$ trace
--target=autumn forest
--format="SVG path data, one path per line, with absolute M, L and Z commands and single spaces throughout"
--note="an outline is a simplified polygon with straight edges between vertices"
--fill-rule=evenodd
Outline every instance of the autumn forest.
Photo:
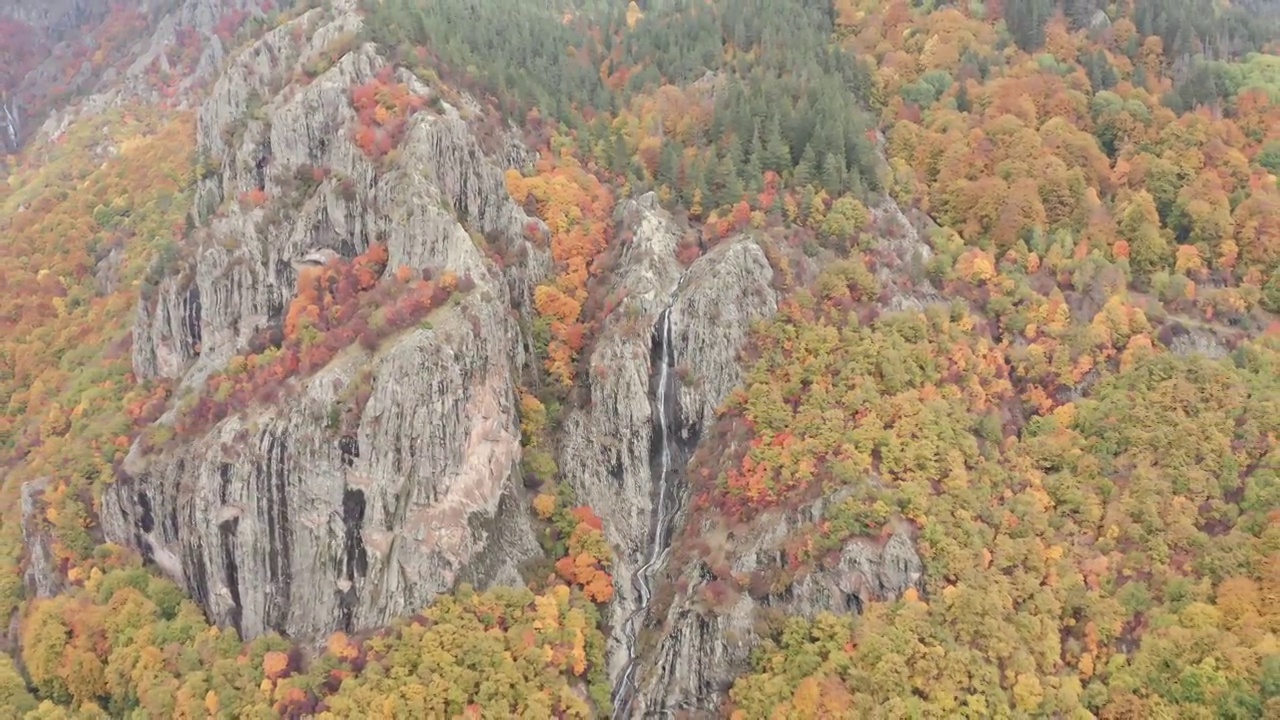
M 617 219 L 628 201 L 649 194 L 680 226 L 674 261 L 683 268 L 743 237 L 767 256 L 778 312 L 754 325 L 738 355 L 741 377 L 680 471 L 689 495 L 649 612 L 652 634 L 680 594 L 695 594 L 705 618 L 725 617 L 750 600 L 759 641 L 710 716 L 735 718 L 1280 718 L 1280 7 L 1272 0 L 973 0 L 948 5 L 927 0 L 383 0 L 354 3 L 361 25 L 330 37 L 288 84 L 302 89 L 367 43 L 387 62 L 341 93 L 351 151 L 381 174 L 400 165 L 417 122 L 457 106 L 484 149 L 498 155 L 514 134 L 530 153 L 502 176 L 505 192 L 528 216 L 523 238 L 551 258 L 518 325 L 530 365 L 515 393 L 520 497 L 541 554 L 521 570 L 525 586 L 477 588 L 466 581 L 392 624 L 303 639 L 220 627 L 148 554 L 107 541 L 100 519 L 105 491 L 128 475 L 130 458 L 171 451 L 227 422 L 288 401 L 333 362 L 376 355 L 482 294 L 469 271 L 397 265 L 385 239 L 293 269 L 277 318 L 196 383 L 137 373 L 135 319 L 167 282 L 191 282 L 215 219 L 290 215 L 320 186 L 353 198 L 359 179 L 310 163 L 289 179 L 289 194 L 251 190 L 200 208 L 201 187 L 223 167 L 196 142 L 201 106 L 221 65 L 274 29 L 345 2 L 198 2 L 219 11 L 211 36 L 180 26 L 164 54 L 139 59 L 133 39 L 181 16 L 114 6 L 55 39 L 0 3 L 0 111 L 20 101 L 26 119 L 0 169 L 0 611 L 11 620 L 0 636 L 0 716 L 21 718 L 610 717 L 614 697 L 606 637 L 620 622 L 613 603 L 624 582 L 602 512 L 579 498 L 556 462 L 567 415 L 588 404 L 583 379 L 615 370 L 590 360 L 603 328 L 624 314 L 610 283 L 630 234 Z M 911 537 L 924 573 L 907 591 L 840 612 L 788 613 L 784 602 L 856 542 L 882 546 L 897 532 Z M 375 382 L 365 369 L 343 386 L 321 423 L 335 439 L 356 434 Z M 783 517 L 791 519 L 776 567 L 741 573 L 736 542 Z M 472 231 L 485 263 L 500 270 L 528 261 L 508 246 Z

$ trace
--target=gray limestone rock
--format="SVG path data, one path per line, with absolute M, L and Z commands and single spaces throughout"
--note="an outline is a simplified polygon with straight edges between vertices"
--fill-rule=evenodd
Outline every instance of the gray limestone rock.
M 511 323 L 477 296 L 431 316 L 432 328 L 413 330 L 371 355 L 354 347 L 300 388 L 298 397 L 223 422 L 206 435 L 153 458 L 131 458 L 132 479 L 118 480 L 105 495 L 102 519 L 107 536 L 142 548 L 165 570 L 164 556 L 176 557 L 179 570 L 167 569 L 217 621 L 234 626 L 249 638 L 273 629 L 295 637 L 317 637 L 338 628 L 349 630 L 378 626 L 417 610 L 459 581 L 519 584 L 518 564 L 539 552 L 521 501 L 516 500 L 520 446 L 509 357 L 513 340 Z M 341 435 L 329 426 L 338 395 L 365 366 L 372 368 L 372 390 L 355 434 Z M 479 573 L 471 564 L 487 555 L 497 556 Z
M 685 374 L 676 401 L 673 435 L 682 439 L 677 450 L 677 468 L 691 453 L 695 442 L 730 392 L 741 382 L 738 353 L 752 323 L 775 312 L 778 301 L 771 287 L 772 272 L 761 248 L 744 236 L 724 242 L 683 271 L 674 258 L 680 230 L 650 193 L 619 208 L 620 227 L 631 235 L 618 260 L 612 292 L 623 298 L 603 325 L 589 359 L 589 404 L 568 416 L 560 447 L 560 468 L 581 502 L 590 505 L 604 521 L 606 535 L 617 553 L 609 655 L 610 672 L 616 681 L 628 657 L 623 619 L 640 609 L 639 591 L 631 579 L 644 560 L 652 528 L 656 477 L 654 469 L 654 332 L 661 313 L 671 308 L 673 355 L 678 372 Z M 677 508 L 685 502 L 687 491 L 682 483 L 675 489 Z
M 26 563 L 24 579 L 28 596 L 39 598 L 51 597 L 63 589 L 63 578 L 57 566 L 49 527 L 38 514 L 41 509 L 39 498 L 49 485 L 49 478 L 41 478 L 34 481 L 24 483 L 21 489 L 22 534 L 26 554 Z
M 673 305 L 673 322 L 678 365 L 684 376 L 680 387 L 679 402 L 686 439 L 697 440 L 695 435 L 714 421 L 717 409 L 743 380 L 739 357 L 749 331 L 756 322 L 772 316 L 777 311 L 777 297 L 771 286 L 772 270 L 761 247 L 746 237 L 737 237 L 715 247 L 690 266 Z
M 693 528 L 687 511 L 675 520 L 685 537 L 678 534 L 673 555 L 687 565 L 668 567 L 663 577 L 670 604 L 652 608 L 641 636 L 641 663 L 630 715 L 689 713 L 696 717 L 717 716 L 734 679 L 750 669 L 750 651 L 761 641 L 756 630 L 761 609 L 811 617 L 822 611 L 859 612 L 868 602 L 898 598 L 907 588 L 919 588 L 924 567 L 914 547 L 913 528 L 902 522 L 884 543 L 856 537 L 845 543 L 837 562 L 799 578 L 783 594 L 756 598 L 742 592 L 726 607 L 707 608 L 701 594 L 715 579 L 705 562 L 684 551 L 697 543 L 711 548 L 724 559 L 735 578 L 748 578 L 759 571 L 768 574 L 783 563 L 785 538 L 803 522 L 818 522 L 831 499 L 826 497 L 795 513 L 769 512 L 731 535 L 715 521 L 704 519 Z M 709 428 L 716 408 L 741 379 L 736 353 L 751 322 L 772 313 L 776 307 L 768 288 L 768 264 L 759 248 L 741 241 L 714 249 L 691 267 L 682 298 L 677 301 L 677 332 L 693 383 L 680 391 L 683 417 L 698 419 Z M 880 262 L 880 279 L 887 289 L 887 310 L 921 307 L 942 300 L 927 280 L 914 279 L 909 272 L 886 270 L 887 265 L 902 269 L 929 258 L 930 248 L 920 238 L 918 229 L 891 199 L 883 198 L 872 206 L 873 221 L 881 233 L 872 252 Z M 699 262 L 714 265 L 715 272 L 698 272 Z M 751 298 L 770 298 L 753 311 Z M 716 448 L 716 452 L 732 453 L 732 448 Z M 693 392 L 701 383 L 705 395 Z
M 915 550 L 910 527 L 901 524 L 885 543 L 856 538 L 846 544 L 834 566 L 809 572 L 781 594 L 758 598 L 742 592 L 727 607 L 707 608 L 700 596 L 713 578 L 701 561 L 673 570 L 683 584 L 663 617 L 654 618 L 653 634 L 644 647 L 644 662 L 632 714 L 636 717 L 680 711 L 695 717 L 716 717 L 735 678 L 750 670 L 750 653 L 760 642 L 758 631 L 761 610 L 770 609 L 792 615 L 812 617 L 823 611 L 842 613 L 858 612 L 870 601 L 896 599 L 909 588 L 919 588 L 924 566 Z M 729 540 L 732 574 L 740 577 L 779 566 L 783 554 L 782 543 L 801 518 L 774 511 L 756 519 L 746 531 Z M 723 537 L 723 531 L 709 524 L 702 534 Z
M 176 378 L 179 396 L 198 391 L 207 376 L 243 352 L 254 334 L 278 326 L 294 290 L 298 266 L 311 258 L 352 257 L 376 242 L 387 243 L 390 269 L 403 265 L 470 277 L 476 287 L 373 352 L 352 346 L 310 379 L 286 382 L 276 402 L 244 409 L 199 436 L 183 439 L 150 456 L 135 446 L 125 464 L 126 475 L 105 492 L 101 522 L 108 538 L 139 548 L 208 610 L 212 618 L 251 637 L 274 629 L 297 639 L 378 626 L 419 609 L 458 583 L 519 585 L 521 564 L 539 553 L 519 475 L 521 448 L 514 389 L 526 354 L 512 305 L 518 308 L 548 269 L 548 253 L 525 240 L 526 226 L 546 231 L 507 196 L 502 172 L 528 156 L 509 147 L 497 156 L 484 154 L 466 123 L 448 106 L 413 117 L 396 156 L 375 164 L 352 143 L 351 87 L 371 79 L 383 63 L 372 45 L 355 48 L 306 85 L 292 83 L 300 66 L 335 39 L 359 29 L 361 21 L 350 2 L 337 2 L 331 14 L 315 9 L 267 33 L 230 62 L 198 113 L 197 144 L 212 171 L 200 182 L 193 216 L 200 227 L 139 304 L 134 340 L 134 366 L 138 376 Z M 372 383 L 355 431 L 344 435 L 334 415 L 354 384 Z M 471 233 L 521 260 L 499 271 Z M 258 189 L 271 200 L 263 207 L 241 206 L 240 195 Z M 434 91 L 409 75 L 399 78 L 423 96 Z M 307 183 L 311 168 L 324 168 L 328 177 Z
M 592 507 L 603 520 L 606 534 L 617 555 L 614 571 L 616 593 L 611 614 L 618 619 L 629 616 L 637 607 L 636 591 L 629 579 L 639 565 L 651 519 L 654 479 L 651 463 L 654 414 L 651 384 L 652 331 L 661 312 L 668 306 L 682 270 L 674 258 L 679 231 L 671 217 L 657 206 L 656 198 L 648 194 L 619 208 L 619 221 L 632 235 L 623 249 L 615 274 L 613 292 L 626 295 L 604 324 L 588 360 L 590 404 L 569 414 L 561 440 L 559 466 L 566 481 L 573 487 L 579 501 Z M 620 672 L 626 655 L 620 622 L 615 622 L 609 645 L 611 675 Z

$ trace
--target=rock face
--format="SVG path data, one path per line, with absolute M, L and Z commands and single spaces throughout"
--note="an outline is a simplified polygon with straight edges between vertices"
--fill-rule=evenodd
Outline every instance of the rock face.
M 35 481 L 24 483 L 21 490 L 22 532 L 24 545 L 27 552 L 24 580 L 28 597 L 40 598 L 50 597 L 60 592 L 63 586 L 63 579 L 57 568 L 55 555 L 53 551 L 53 539 L 50 535 L 48 527 L 41 522 L 37 514 L 39 510 L 39 498 L 47 488 L 49 481 L 47 477 Z
M 673 466 L 680 467 L 715 410 L 741 380 L 737 355 L 751 323 L 774 313 L 778 302 L 770 285 L 772 272 L 761 248 L 747 238 L 736 238 L 716 247 L 684 271 L 674 257 L 680 230 L 651 193 L 626 203 L 619 211 L 619 223 L 632 237 L 622 249 L 612 291 L 625 297 L 604 324 L 589 359 L 588 406 L 569 415 L 560 447 L 560 469 L 583 503 L 590 505 L 604 521 L 606 534 L 617 554 L 609 654 L 611 675 L 617 683 L 628 662 L 630 644 L 625 621 L 641 609 L 641 589 L 635 575 L 645 561 L 653 538 L 655 478 L 656 362 L 663 355 L 655 346 L 655 331 L 661 315 L 670 308 L 672 354 L 681 382 L 673 411 L 667 419 L 671 436 L 678 438 Z M 671 489 L 677 502 L 663 522 L 668 524 L 686 492 L 682 485 Z
M 234 13 L 247 19 L 264 17 L 263 5 L 257 0 L 139 0 L 126 6 L 97 0 L 0 0 L 0 18 L 19 23 L 37 39 L 29 52 L 40 53 L 39 61 L 23 76 L 13 78 L 14 86 L 0 88 L 0 148 L 16 152 L 28 132 L 42 121 L 41 132 L 46 137 L 58 136 L 74 114 L 98 112 L 126 100 L 186 102 L 191 96 L 189 91 L 211 80 L 226 57 L 226 48 L 215 30 L 220 20 Z M 49 53 L 57 45 L 87 41 L 91 47 L 95 36 L 114 19 L 129 13 L 148 19 L 150 26 L 144 37 L 140 38 L 129 66 L 111 66 L 104 70 L 83 62 L 78 68 L 66 68 L 65 59 Z M 202 39 L 199 55 L 191 66 L 181 68 L 181 79 L 164 96 L 148 77 L 148 73 L 174 71 L 166 52 L 182 42 L 178 32 L 184 28 Z M 66 113 L 54 113 L 46 118 L 39 117 L 40 99 L 53 86 L 91 94 Z M 276 5 L 288 6 L 293 3 L 286 1 Z
M 672 306 L 672 323 L 679 367 L 685 377 L 680 387 L 679 404 L 682 421 L 680 429 L 689 448 L 696 443 L 702 431 L 714 421 L 716 410 L 742 381 L 739 354 L 754 323 L 773 315 L 777 308 L 777 298 L 770 284 L 773 272 L 761 248 L 751 241 L 741 238 L 715 247 L 691 265 Z
M 661 582 L 669 601 L 657 602 L 640 636 L 640 660 L 629 717 L 659 716 L 677 712 L 697 717 L 717 715 L 735 678 L 750 670 L 750 652 L 761 641 L 757 629 L 763 611 L 812 617 L 820 611 L 860 612 L 868 602 L 896 599 L 909 588 L 919 588 L 924 567 L 914 547 L 914 529 L 902 522 L 884 542 L 858 538 L 847 541 L 835 563 L 804 575 L 780 593 L 740 594 L 725 606 L 709 607 L 702 597 L 716 577 L 702 556 L 713 555 L 736 578 L 777 576 L 783 569 L 785 539 L 802 524 L 821 522 L 826 505 L 839 500 L 829 497 L 797 513 L 770 512 L 732 533 L 714 518 L 693 519 L 686 510 L 674 520 L 684 531 L 675 544 L 685 550 L 697 544 L 703 549 L 672 562 Z M 759 276 L 759 262 L 742 254 L 741 244 L 718 248 L 700 260 L 709 266 L 699 274 L 697 262 L 690 270 L 682 316 L 703 319 L 682 341 L 695 377 L 692 387 L 704 382 L 702 393 L 681 389 L 682 417 L 701 419 L 701 428 L 708 428 L 716 408 L 741 379 L 737 365 L 719 359 L 735 356 L 745 337 L 738 329 L 749 325 L 749 319 L 736 316 L 757 292 L 742 281 L 746 276 Z M 935 288 L 911 270 L 927 262 L 931 248 L 920 239 L 920 222 L 912 222 L 891 199 L 883 198 L 870 209 L 879 240 L 871 251 L 884 292 L 880 302 L 882 312 L 918 309 L 942 300 Z M 716 260 L 718 250 L 725 259 Z
M 507 196 L 502 175 L 508 162 L 524 160 L 517 150 L 487 156 L 457 111 L 444 102 L 412 117 L 397 160 L 376 165 L 349 141 L 355 120 L 349 90 L 371 79 L 383 63 L 372 46 L 356 48 L 304 87 L 291 84 L 303 64 L 335 42 L 360 30 L 361 19 L 352 2 L 335 2 L 333 12 L 315 9 L 269 32 L 230 62 L 198 112 L 198 147 L 209 171 L 198 186 L 193 238 L 138 306 L 133 365 L 138 376 L 178 379 L 179 394 L 196 390 L 260 331 L 278 327 L 295 287 L 296 262 L 305 257 L 352 256 L 385 241 L 391 269 L 404 265 L 470 276 L 476 287 L 435 312 L 424 325 L 392 337 L 373 353 L 354 346 L 272 406 L 252 408 L 213 427 L 209 432 L 149 456 L 135 446 L 124 466 L 128 474 L 105 492 L 101 522 L 109 539 L 138 547 L 217 619 L 249 637 L 273 630 L 301 638 L 376 626 L 418 609 L 459 582 L 521 584 L 520 564 L 540 552 L 519 489 L 520 438 L 514 393 L 524 348 L 514 313 L 548 264 L 545 251 L 527 245 L 522 232 L 531 219 Z M 332 418 L 341 400 L 357 383 L 368 383 L 368 399 L 353 431 L 342 433 Z M 502 274 L 477 246 L 469 230 L 525 259 Z M 262 208 L 242 209 L 236 198 L 258 189 L 271 200 Z M 398 79 L 428 98 L 436 91 L 406 73 Z M 308 186 L 298 178 L 325 167 L 328 178 Z
M 295 637 L 314 637 L 339 627 L 349 630 L 379 625 L 416 610 L 460 580 L 519 584 L 518 563 L 538 552 L 522 503 L 513 496 L 520 450 L 510 373 L 511 335 L 478 298 L 432 316 L 432 330 L 415 330 L 371 357 L 353 350 L 309 381 L 301 397 L 247 418 L 231 417 L 204 438 L 147 462 L 132 482 L 117 482 L 104 503 L 104 526 L 112 537 L 126 540 L 148 551 L 163 569 L 162 552 L 181 561 L 177 577 L 217 620 L 252 636 L 274 629 Z M 356 433 L 338 436 L 326 428 L 326 418 L 338 402 L 336 389 L 346 387 L 362 367 L 372 367 L 373 389 Z
M 679 712 L 702 718 L 717 715 L 735 678 L 750 670 L 750 653 L 761 642 L 757 630 L 763 609 L 811 617 L 822 611 L 842 613 L 859 612 L 869 601 L 892 600 L 919 584 L 924 571 L 909 528 L 901 525 L 883 544 L 860 538 L 847 542 L 834 566 L 809 573 L 781 593 L 755 597 L 744 592 L 726 607 L 709 608 L 700 598 L 714 576 L 701 560 L 671 571 L 682 591 L 677 593 L 662 618 L 655 618 L 654 638 L 643 645 L 643 661 L 632 716 L 643 717 Z M 779 568 L 785 538 L 803 520 L 821 520 L 820 504 L 806 517 L 774 513 L 756 519 L 745 533 L 730 537 L 715 523 L 706 523 L 696 535 L 721 543 L 732 559 L 729 566 L 734 576 L 746 576 Z

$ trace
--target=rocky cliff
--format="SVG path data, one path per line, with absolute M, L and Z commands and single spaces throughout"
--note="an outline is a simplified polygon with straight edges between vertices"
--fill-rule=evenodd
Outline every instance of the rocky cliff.
M 294 83 L 306 62 L 359 31 L 361 20 L 352 3 L 337 2 L 332 12 L 314 9 L 266 34 L 230 61 L 199 110 L 198 147 L 206 167 L 192 215 L 198 229 L 139 305 L 134 352 L 136 375 L 177 379 L 180 393 L 197 392 L 207 376 L 244 351 L 253 334 L 278 326 L 295 287 L 295 260 L 320 250 L 351 258 L 379 240 L 388 247 L 388 269 L 404 265 L 471 276 L 475 289 L 372 352 L 352 346 L 281 402 L 229 417 L 202 436 L 150 454 L 135 446 L 126 464 L 127 475 L 106 491 L 101 519 L 108 538 L 140 548 L 220 621 L 250 636 L 274 629 L 296 638 L 380 625 L 422 606 L 459 582 L 521 584 L 519 565 L 539 551 L 519 489 L 520 440 L 514 398 L 523 355 L 515 314 L 546 253 L 524 243 L 523 228 L 531 220 L 505 193 L 502 172 L 520 153 L 485 154 L 458 111 L 443 101 L 411 118 L 396 160 L 374 163 L 349 140 L 355 127 L 350 88 L 372 79 L 382 62 L 373 46 L 356 47 L 307 84 Z M 336 432 L 331 416 L 356 382 L 369 382 L 368 399 L 353 432 Z M 474 231 L 527 259 L 502 274 L 471 238 Z M 326 168 L 329 178 L 302 190 L 294 179 L 307 168 Z M 406 72 L 398 79 L 424 98 L 437 91 Z M 262 207 L 242 206 L 235 198 L 255 190 L 270 198 Z
M 772 512 L 733 532 L 714 520 L 702 520 L 688 528 L 680 542 L 695 542 L 711 556 L 680 556 L 664 578 L 666 597 L 656 602 L 649 626 L 641 636 L 641 665 L 631 717 L 659 716 L 678 711 L 704 718 L 717 715 L 734 680 L 750 668 L 751 653 L 760 642 L 770 616 L 797 615 L 812 617 L 820 612 L 857 613 L 871 601 L 896 599 L 908 588 L 919 586 L 924 567 L 915 550 L 912 530 L 903 524 L 885 542 L 856 538 L 845 545 L 835 562 L 805 575 L 783 589 L 735 593 L 730 601 L 712 600 L 712 586 L 717 580 L 708 559 L 725 564 L 732 577 L 743 579 L 775 577 L 785 566 L 784 540 L 803 523 L 823 520 L 821 502 L 800 515 Z
M 228 48 L 224 38 L 215 31 L 222 19 L 235 15 L 243 20 L 263 18 L 269 5 L 258 0 L 143 0 L 128 6 L 92 0 L 8 0 L 0 3 L 0 20 L 9 22 L 24 36 L 5 40 L 18 45 L 16 58 L 0 51 L 0 56 L 16 67 L 0 74 L 0 147 L 15 153 L 29 133 L 38 127 L 44 136 L 57 136 L 77 115 L 98 112 L 126 101 L 185 104 L 193 99 L 192 90 L 211 82 L 227 57 Z M 122 24 L 146 28 L 130 51 L 110 59 L 93 51 L 103 45 L 130 46 L 130 39 L 120 37 Z M 199 48 L 186 67 L 174 67 L 170 51 L 185 40 L 178 35 L 181 28 L 192 38 L 199 38 Z M 69 93 L 85 93 L 82 101 L 63 108 L 47 108 L 48 95 Z M 179 77 L 175 86 L 163 91 L 148 76 L 173 73 Z M 83 62 L 68 75 L 67 55 L 94 55 L 93 61 Z M 286 0 L 274 6 L 293 6 L 292 0 Z
M 390 269 L 401 265 L 469 275 L 477 285 L 460 304 L 437 311 L 428 328 L 411 330 L 372 352 L 352 347 L 281 402 L 229 417 L 202 436 L 149 454 L 136 446 L 102 505 L 107 537 L 139 548 L 205 606 L 212 617 L 251 636 L 274 629 L 296 637 L 381 625 L 462 581 L 519 584 L 518 566 L 538 551 L 518 489 L 519 433 L 513 399 L 528 345 L 517 324 L 534 287 L 551 270 L 548 253 L 524 239 L 530 217 L 507 196 L 501 172 L 529 163 L 532 154 L 513 139 L 483 147 L 466 119 L 431 86 L 402 69 L 396 77 L 433 108 L 413 116 L 393 162 L 373 161 L 350 141 L 356 120 L 350 88 L 370 81 L 384 64 L 375 47 L 353 44 L 363 21 L 352 2 L 337 2 L 270 30 L 226 62 L 198 109 L 197 145 L 202 169 L 191 216 L 195 231 L 154 278 L 138 304 L 133 361 L 137 377 L 175 380 L 179 398 L 194 392 L 262 333 L 278 327 L 294 290 L 297 260 L 321 250 L 352 258 L 377 241 L 386 242 Z M 584 402 L 568 414 L 558 446 L 565 479 L 601 516 L 618 557 L 609 665 L 615 680 L 627 672 L 657 572 L 687 493 L 680 471 L 718 407 L 740 380 L 738 354 L 752 323 L 776 311 L 773 272 L 759 244 L 744 235 L 723 242 L 685 269 L 675 259 L 681 227 L 648 195 L 624 203 L 615 219 L 626 237 L 608 292 L 623 299 L 592 344 Z M 356 430 L 341 435 L 330 427 L 332 410 L 366 377 L 373 384 Z M 655 402 L 660 365 L 671 382 L 670 411 L 661 419 Z M 514 260 L 498 271 L 472 237 L 480 236 Z M 298 79 L 343 44 L 351 48 L 316 77 Z M 299 174 L 324 167 L 326 179 L 300 188 Z M 258 208 L 238 201 L 248 193 L 270 199 Z M 655 470 L 664 452 L 669 474 Z M 661 317 L 667 334 L 654 338 Z
M 654 580 L 656 597 L 637 640 L 639 661 L 628 717 L 664 716 L 676 712 L 697 717 L 717 716 L 735 679 L 750 669 L 751 651 L 759 645 L 770 618 L 785 615 L 813 616 L 820 612 L 857 613 L 870 602 L 896 599 L 909 588 L 921 587 L 923 564 L 915 549 L 913 526 L 901 521 L 883 539 L 857 538 L 848 541 L 833 560 L 785 583 L 776 581 L 787 575 L 785 542 L 802 525 L 822 522 L 827 509 L 842 501 L 839 494 L 816 501 L 799 511 L 772 510 L 742 525 L 705 513 L 695 513 L 685 505 L 673 522 L 679 529 L 668 563 Z M 884 198 L 871 208 L 877 238 L 869 254 L 886 289 L 879 302 L 883 311 L 919 308 L 941 300 L 937 292 L 909 269 L 925 263 L 931 251 L 919 236 L 925 220 L 912 220 L 891 200 Z M 685 345 L 691 359 L 701 351 L 717 358 L 746 341 L 736 330 L 743 321 L 724 315 L 751 305 L 747 298 L 754 293 L 730 264 L 717 272 L 723 280 L 704 286 L 690 280 L 685 316 L 705 318 Z M 688 417 L 701 417 L 707 429 L 712 414 L 695 415 L 699 397 L 709 404 L 700 406 L 711 413 L 741 380 L 736 365 L 727 365 L 723 375 L 713 374 L 720 365 L 713 360 L 693 363 L 706 377 L 706 393 L 682 392 L 681 401 Z M 725 438 L 715 438 L 716 446 L 703 445 L 690 465 L 694 468 L 710 465 L 714 456 L 733 453 Z M 718 249 L 730 254 L 738 251 L 732 245 Z
M 680 473 L 703 430 L 712 421 L 716 409 L 740 381 L 738 353 L 752 323 L 775 312 L 778 301 L 771 287 L 772 271 L 762 249 L 748 237 L 731 238 L 684 269 L 674 259 L 680 230 L 651 194 L 626 203 L 618 212 L 624 243 L 610 292 L 624 299 L 603 325 L 589 358 L 588 403 L 567 418 L 561 446 L 560 467 L 580 500 L 591 506 L 605 521 L 605 531 L 618 556 L 614 572 L 618 592 L 611 608 L 610 673 L 624 698 L 636 631 L 652 592 L 648 575 L 660 567 L 678 508 L 688 494 Z M 659 408 L 661 365 L 668 362 L 677 390 L 665 414 Z M 663 423 L 672 442 L 663 447 Z M 670 453 L 664 477 L 662 453 Z M 670 501 L 656 502 L 663 491 Z

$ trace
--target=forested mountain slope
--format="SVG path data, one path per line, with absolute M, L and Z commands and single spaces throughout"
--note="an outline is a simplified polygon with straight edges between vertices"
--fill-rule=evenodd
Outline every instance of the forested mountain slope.
M 11 619 L 0 664 L 0 704 L 19 717 L 1106 717 L 1269 717 L 1280 713 L 1280 324 L 1280 84 L 1275 3 L 1002 1 L 953 6 L 860 0 L 543 0 L 327 1 L 155 0 L 131 9 L 99 3 L 0 1 L 0 136 L 9 152 L 0 185 L 0 601 Z

